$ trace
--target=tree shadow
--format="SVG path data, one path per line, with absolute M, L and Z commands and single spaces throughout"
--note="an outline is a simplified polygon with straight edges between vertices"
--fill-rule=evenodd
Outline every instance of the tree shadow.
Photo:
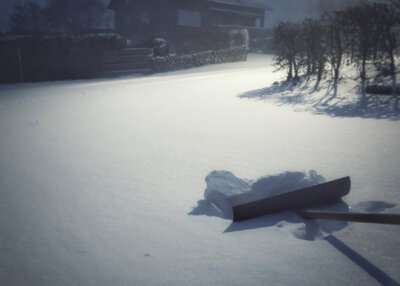
M 371 262 L 351 248 L 342 241 L 337 238 L 333 235 L 328 236 L 323 239 L 328 242 L 332 246 L 339 251 L 356 264 L 360 267 L 372 277 L 379 283 L 383 285 L 399 286 L 400 284 Z
M 326 114 L 333 117 L 349 117 L 370 118 L 381 119 L 396 120 L 400 120 L 400 111 L 398 105 L 396 96 L 387 95 L 365 94 L 360 100 L 354 103 L 350 103 L 342 105 L 336 104 L 325 106 L 318 105 L 314 107 L 313 112 L 317 114 Z
M 311 80 L 300 79 L 299 81 L 293 82 L 286 82 L 276 83 L 270 87 L 246 92 L 239 95 L 240 98 L 264 100 L 272 101 L 280 106 L 289 105 L 297 107 L 296 111 L 308 111 L 317 114 L 323 114 L 334 117 L 353 117 L 381 119 L 400 120 L 399 95 L 388 95 L 368 94 L 361 92 L 359 87 L 354 90 L 355 95 L 359 96 L 357 100 L 350 100 L 345 97 L 340 97 L 338 93 L 338 87 L 340 83 L 333 81 L 315 82 L 313 87 Z M 324 95 L 319 91 L 326 89 Z
M 294 103 L 300 103 L 304 102 L 304 97 L 307 93 L 310 84 L 308 80 L 302 79 L 297 80 L 287 81 L 280 82 L 280 83 L 276 82 L 272 85 L 268 87 L 251 91 L 245 92 L 238 96 L 241 98 L 250 98 L 264 100 L 269 99 L 275 95 L 281 95 L 283 96 L 289 93 L 293 96 L 289 97 L 285 97 L 285 101 L 289 102 L 287 104 Z
M 228 233 L 248 230 L 260 228 L 273 227 L 284 232 L 289 231 L 295 237 L 302 240 L 313 241 L 319 239 L 323 239 L 357 265 L 378 282 L 382 285 L 387 285 L 400 286 L 400 284 L 379 268 L 370 261 L 358 253 L 332 234 L 347 227 L 350 223 L 345 221 L 315 220 L 307 220 L 297 215 L 295 211 L 284 211 L 281 212 L 262 216 L 239 222 L 233 222 L 225 229 L 224 233 Z M 378 213 L 397 206 L 396 204 L 379 201 L 368 201 L 362 202 L 350 207 L 343 200 L 339 200 L 334 203 L 310 208 L 310 210 L 335 211 L 348 212 L 350 209 L 355 212 Z M 199 200 L 196 207 L 188 215 L 198 215 L 215 216 L 224 218 L 223 215 L 213 204 L 206 200 Z

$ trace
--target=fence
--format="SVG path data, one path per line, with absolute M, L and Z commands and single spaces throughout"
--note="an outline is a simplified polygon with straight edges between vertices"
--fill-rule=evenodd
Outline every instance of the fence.
M 70 79 L 89 78 L 96 77 L 102 69 L 102 56 L 107 52 L 118 50 L 123 46 L 122 38 L 115 34 L 91 34 L 87 35 L 26 36 L 6 37 L 0 38 L 0 83 L 11 83 L 27 81 L 44 81 Z
M 196 67 L 211 64 L 240 61 L 246 61 L 248 46 L 243 45 L 197 52 L 181 55 L 171 55 L 163 57 L 155 57 L 151 48 L 122 48 L 121 39 L 117 37 L 92 36 L 79 38 L 66 36 L 58 36 L 56 37 L 33 37 L 0 39 L 0 83 L 7 83 L 43 81 L 90 78 L 102 76 L 114 76 L 130 74 L 146 74 L 154 72 L 163 72 Z
M 102 76 L 114 76 L 130 74 L 148 74 L 152 72 L 153 68 L 153 50 L 148 48 L 125 48 L 118 51 L 111 52 L 104 54 L 102 61 Z

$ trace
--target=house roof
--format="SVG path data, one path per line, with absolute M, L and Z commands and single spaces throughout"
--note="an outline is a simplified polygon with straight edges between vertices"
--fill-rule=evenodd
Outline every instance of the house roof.
M 197 0 L 206 2 L 223 4 L 235 6 L 248 7 L 257 8 L 267 10 L 271 10 L 271 8 L 267 5 L 265 0 Z M 119 2 L 123 2 L 127 0 L 110 0 L 110 2 L 108 6 L 108 9 L 115 9 L 115 8 Z

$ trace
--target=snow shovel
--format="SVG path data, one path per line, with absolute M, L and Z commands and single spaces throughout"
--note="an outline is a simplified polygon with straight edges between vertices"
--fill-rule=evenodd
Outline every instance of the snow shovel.
M 310 210 L 305 210 L 305 208 L 331 203 L 337 201 L 343 196 L 349 193 L 351 184 L 350 177 L 344 177 L 339 179 L 297 190 L 257 200 L 251 200 L 252 196 L 247 193 L 238 195 L 228 199 L 232 206 L 233 216 L 233 221 L 236 222 L 267 214 L 288 210 L 295 210 L 301 216 L 306 219 L 321 219 L 338 220 L 362 222 L 372 223 L 395 224 L 400 224 L 400 214 L 382 214 L 360 213 L 336 212 L 329 212 Z

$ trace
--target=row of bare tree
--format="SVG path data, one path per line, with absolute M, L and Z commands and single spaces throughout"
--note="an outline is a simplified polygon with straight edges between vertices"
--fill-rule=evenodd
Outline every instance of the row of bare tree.
M 341 68 L 346 64 L 355 64 L 358 71 L 358 76 L 363 86 L 374 70 L 374 77 L 380 77 L 391 76 L 393 87 L 396 83 L 396 52 L 399 46 L 397 35 L 399 30 L 400 18 L 400 0 L 395 0 L 390 4 L 376 4 L 365 3 L 355 6 L 350 6 L 343 10 L 328 14 L 324 14 L 320 19 L 308 19 L 298 23 L 288 22 L 282 22 L 274 30 L 274 43 L 273 48 L 276 55 L 276 65 L 280 68 L 286 70 L 288 80 L 304 75 L 308 77 L 315 74 L 319 82 L 322 78 L 325 72 L 330 71 L 335 82 L 339 81 Z
M 46 0 L 43 5 L 39 5 L 36 0 L 28 0 L 30 1 L 18 2 L 15 3 L 13 11 L 10 16 L 10 33 L 15 34 L 34 34 L 69 33 L 79 33 L 98 28 L 109 28 L 110 21 L 104 1 L 100 0 Z

